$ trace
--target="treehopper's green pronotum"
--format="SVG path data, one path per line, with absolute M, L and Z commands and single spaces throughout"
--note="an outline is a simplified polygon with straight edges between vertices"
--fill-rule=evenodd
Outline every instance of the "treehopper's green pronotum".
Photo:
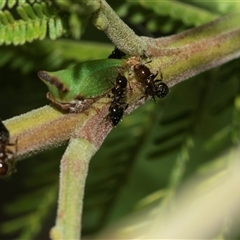
M 72 112 L 80 112 L 87 108 L 95 101 L 111 89 L 112 85 L 115 81 L 118 74 L 118 68 L 122 68 L 124 64 L 124 60 L 114 59 L 104 59 L 102 60 L 97 60 L 85 62 L 68 69 L 58 71 L 54 72 L 40 71 L 38 73 L 39 78 L 48 86 L 49 92 L 47 95 L 48 99 L 55 105 L 59 107 L 64 110 Z

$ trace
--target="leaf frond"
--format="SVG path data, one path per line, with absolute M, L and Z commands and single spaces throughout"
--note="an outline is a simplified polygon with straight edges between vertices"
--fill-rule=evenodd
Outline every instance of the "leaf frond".
M 172 1 L 157 1 L 153 2 L 145 0 L 133 1 L 129 0 L 128 2 L 119 7 L 118 12 L 120 16 L 125 17 L 130 20 L 131 23 L 139 26 L 140 30 L 143 29 L 142 24 L 149 31 L 157 34 L 159 32 L 163 34 L 168 34 L 172 32 L 180 31 L 189 27 L 197 26 L 205 23 L 217 18 L 221 15 L 204 7 L 199 6 L 195 6 L 194 4 L 188 2 Z
M 156 2 L 156 4 L 152 4 L 148 1 L 139 1 L 142 7 L 150 9 L 156 13 L 157 15 L 168 16 L 172 18 L 177 20 L 181 20 L 184 24 L 188 26 L 190 25 L 197 26 L 201 24 L 203 24 L 212 20 L 220 16 L 216 14 L 202 8 L 198 8 L 188 3 L 184 3 L 177 1 L 168 1 Z
M 49 5 L 44 2 L 39 3 L 35 3 L 31 5 L 27 3 L 17 6 L 16 10 L 17 18 L 8 10 L 4 10 L 0 11 L 0 45 L 4 44 L 8 45 L 12 44 L 16 46 L 17 45 L 21 45 L 27 42 L 31 42 L 37 39 L 42 40 L 48 36 L 53 40 L 61 36 L 67 32 L 64 21 L 64 19 L 53 5 Z

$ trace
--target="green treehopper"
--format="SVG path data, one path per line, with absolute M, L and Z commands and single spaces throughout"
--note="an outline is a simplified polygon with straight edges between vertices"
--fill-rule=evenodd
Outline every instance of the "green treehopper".
M 103 59 L 101 60 L 96 60 L 92 61 L 84 62 L 75 66 L 71 68 L 58 71 L 54 72 L 40 71 L 38 73 L 39 78 L 47 85 L 49 91 L 47 97 L 54 105 L 58 107 L 62 110 L 70 112 L 80 112 L 86 109 L 94 102 L 102 96 L 106 94 L 112 88 L 112 84 L 115 83 L 116 78 L 118 74 L 119 68 L 123 67 L 125 62 L 124 60 L 116 59 Z

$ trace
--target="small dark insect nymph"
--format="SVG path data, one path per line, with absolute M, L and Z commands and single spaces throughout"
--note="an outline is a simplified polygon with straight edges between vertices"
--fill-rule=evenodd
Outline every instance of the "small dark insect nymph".
M 155 96 L 159 97 L 157 98 L 162 98 L 166 96 L 168 94 L 169 90 L 167 84 L 162 81 L 163 78 L 161 73 L 161 78 L 159 79 L 154 80 L 156 77 L 158 73 L 155 74 L 151 73 L 150 69 L 145 65 L 141 64 L 139 64 L 134 66 L 134 71 L 139 81 L 145 88 L 145 94 L 148 98 L 150 95 L 155 102 Z
M 127 81 L 126 77 L 122 75 L 119 73 L 116 79 L 116 83 L 115 85 L 112 89 L 112 100 L 111 104 L 109 108 L 109 114 L 108 116 L 114 126 L 116 126 L 119 122 L 121 119 L 123 115 L 125 110 L 128 106 L 125 102 L 126 94 Z
M 111 54 L 107 57 L 110 59 L 121 59 L 127 54 L 124 53 L 116 47 L 115 47 Z
M 11 144 L 9 141 L 9 132 L 5 126 L 0 119 L 0 176 L 4 176 L 8 175 L 15 170 L 14 168 L 14 164 L 13 157 L 14 153 L 10 150 L 7 147 L 7 146 L 16 145 L 16 142 L 15 144 Z

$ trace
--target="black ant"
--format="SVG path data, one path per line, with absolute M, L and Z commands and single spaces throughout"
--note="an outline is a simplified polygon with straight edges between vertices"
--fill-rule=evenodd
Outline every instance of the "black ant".
M 11 150 L 7 149 L 7 146 L 15 145 L 15 147 L 17 143 L 13 144 L 12 145 L 9 141 L 10 135 L 8 130 L 5 126 L 0 119 L 0 176 L 4 176 L 8 175 L 15 170 L 14 165 L 13 157 L 14 153 Z
M 154 80 L 156 77 L 158 73 L 155 74 L 151 73 L 150 69 L 146 66 L 142 64 L 138 64 L 134 66 L 134 71 L 141 84 L 145 86 L 145 94 L 148 98 L 150 95 L 155 102 L 155 96 L 162 98 L 166 96 L 168 94 L 169 90 L 169 89 L 166 83 L 165 84 L 162 80 L 163 78 L 161 73 L 161 79 Z
M 121 119 L 123 115 L 125 110 L 128 106 L 124 101 L 126 94 L 127 81 L 126 77 L 122 75 L 119 73 L 116 79 L 116 83 L 111 92 L 112 92 L 113 96 L 111 97 L 112 99 L 111 105 L 109 108 L 109 114 L 108 116 L 112 122 L 112 123 L 115 127 Z

